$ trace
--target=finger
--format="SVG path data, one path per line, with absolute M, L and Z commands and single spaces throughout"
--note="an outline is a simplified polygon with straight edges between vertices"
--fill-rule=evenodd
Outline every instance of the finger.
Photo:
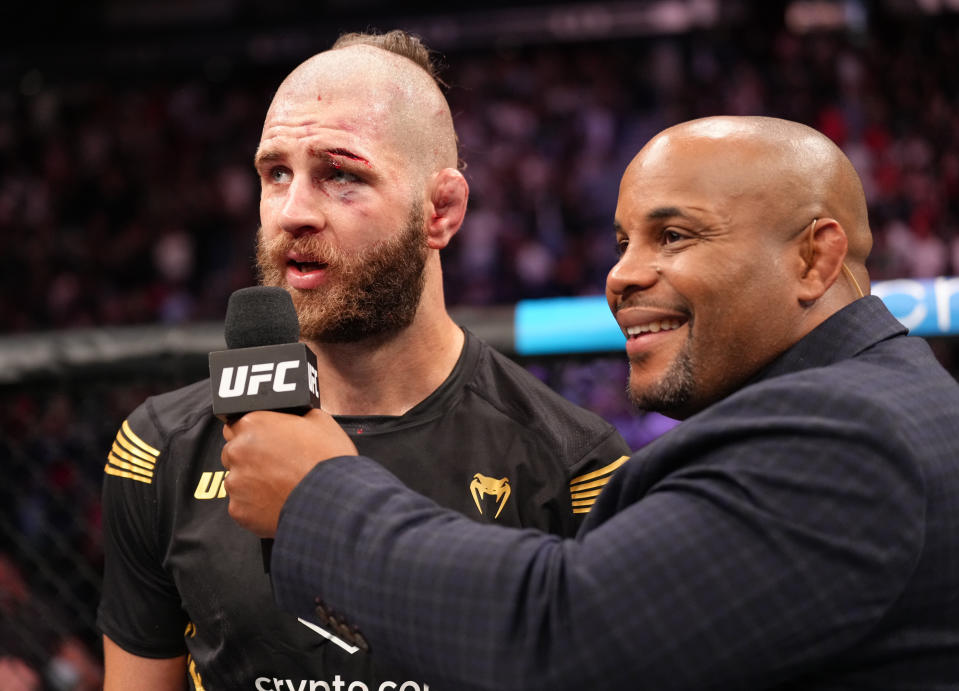
M 236 442 L 227 441 L 221 451 L 221 464 L 227 471 L 231 470 L 235 460 L 234 455 L 236 452 Z

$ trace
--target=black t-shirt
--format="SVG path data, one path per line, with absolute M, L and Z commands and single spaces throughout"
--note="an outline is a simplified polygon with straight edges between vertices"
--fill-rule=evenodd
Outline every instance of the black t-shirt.
M 230 520 L 222 484 L 222 423 L 211 414 L 211 385 L 207 380 L 147 400 L 124 421 L 108 456 L 103 494 L 106 565 L 98 621 L 101 630 L 127 652 L 143 657 L 164 658 L 187 654 L 189 675 L 193 689 L 272 691 L 426 689 L 428 684 L 405 676 L 401 670 L 380 668 L 363 650 L 350 653 L 274 605 L 268 574 L 264 570 L 261 541 Z M 463 353 L 449 378 L 426 399 L 403 416 L 337 417 L 362 454 L 376 459 L 413 489 L 478 521 L 517 527 L 534 527 L 564 536 L 573 535 L 604 483 L 630 453 L 623 439 L 607 422 L 563 399 L 522 368 L 467 332 Z

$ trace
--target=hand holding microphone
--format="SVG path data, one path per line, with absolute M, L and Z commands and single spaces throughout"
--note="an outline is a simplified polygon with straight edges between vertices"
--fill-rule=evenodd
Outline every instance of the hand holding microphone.
M 221 456 L 223 467 L 230 471 L 224 482 L 229 499 L 229 513 L 234 520 L 261 537 L 271 537 L 275 534 L 281 509 L 290 493 L 318 462 L 337 456 L 357 455 L 356 447 L 332 417 L 315 408 L 301 417 L 266 411 L 252 412 L 224 428 L 224 437 L 227 441 Z
M 223 433 L 227 441 L 220 459 L 229 473 L 224 482 L 229 499 L 229 513 L 233 519 L 261 537 L 270 537 L 275 534 L 280 511 L 290 492 L 317 462 L 336 456 L 357 454 L 356 447 L 331 416 L 320 411 L 315 355 L 305 344 L 298 342 L 299 322 L 289 294 L 281 288 L 255 287 L 238 290 L 230 296 L 225 325 L 225 337 L 229 350 L 212 352 L 209 357 L 213 395 L 213 413 L 226 422 Z M 265 543 L 265 566 L 269 562 Z

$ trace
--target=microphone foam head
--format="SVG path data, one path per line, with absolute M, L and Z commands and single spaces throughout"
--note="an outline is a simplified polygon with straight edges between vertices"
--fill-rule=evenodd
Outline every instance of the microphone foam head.
M 290 296 L 287 291 L 278 287 L 256 286 L 240 289 L 231 294 L 226 312 L 224 334 L 227 345 L 230 349 L 294 343 L 298 341 L 300 331 L 298 318 Z

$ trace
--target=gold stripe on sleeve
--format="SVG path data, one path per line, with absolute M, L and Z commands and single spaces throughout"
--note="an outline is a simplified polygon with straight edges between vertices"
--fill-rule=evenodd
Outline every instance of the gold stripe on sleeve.
M 120 427 L 129 440 L 146 452 L 155 457 L 160 456 L 160 451 L 145 442 L 133 432 L 126 419 Z
M 605 476 L 587 483 L 583 483 L 575 485 L 571 484 L 571 492 L 586 490 L 597 488 L 601 488 L 605 486 L 611 476 Z
M 624 455 L 607 465 L 597 470 L 573 478 L 570 482 L 570 492 L 572 503 L 572 513 L 577 514 L 588 513 L 601 491 L 615 471 L 630 458 Z
M 609 475 L 629 460 L 629 456 L 623 455 L 611 463 L 601 468 L 586 474 L 574 478 L 570 480 L 570 486 L 602 476 Z
M 127 439 L 121 431 L 117 435 L 115 441 L 115 446 L 119 446 L 126 450 L 129 454 L 134 455 L 142 459 L 151 463 L 155 462 L 157 457 L 142 450 Z
M 148 484 L 151 484 L 152 480 L 138 475 L 117 469 L 107 464 L 104 469 L 104 473 L 111 475 L 134 480 Z
M 161 452 L 145 442 L 133 432 L 127 420 L 124 420 L 111 448 L 107 455 L 106 474 L 150 484 L 153 478 L 156 462 Z
M 151 470 L 155 467 L 155 461 L 151 460 L 147 461 L 128 453 L 119 447 L 117 443 L 115 442 L 111 450 L 111 454 L 130 462 L 131 463 L 146 469 Z
M 153 475 L 152 469 L 145 469 L 126 462 L 118 458 L 112 454 L 108 454 L 108 464 L 113 467 L 133 473 L 137 474 L 137 475 L 152 479 Z

